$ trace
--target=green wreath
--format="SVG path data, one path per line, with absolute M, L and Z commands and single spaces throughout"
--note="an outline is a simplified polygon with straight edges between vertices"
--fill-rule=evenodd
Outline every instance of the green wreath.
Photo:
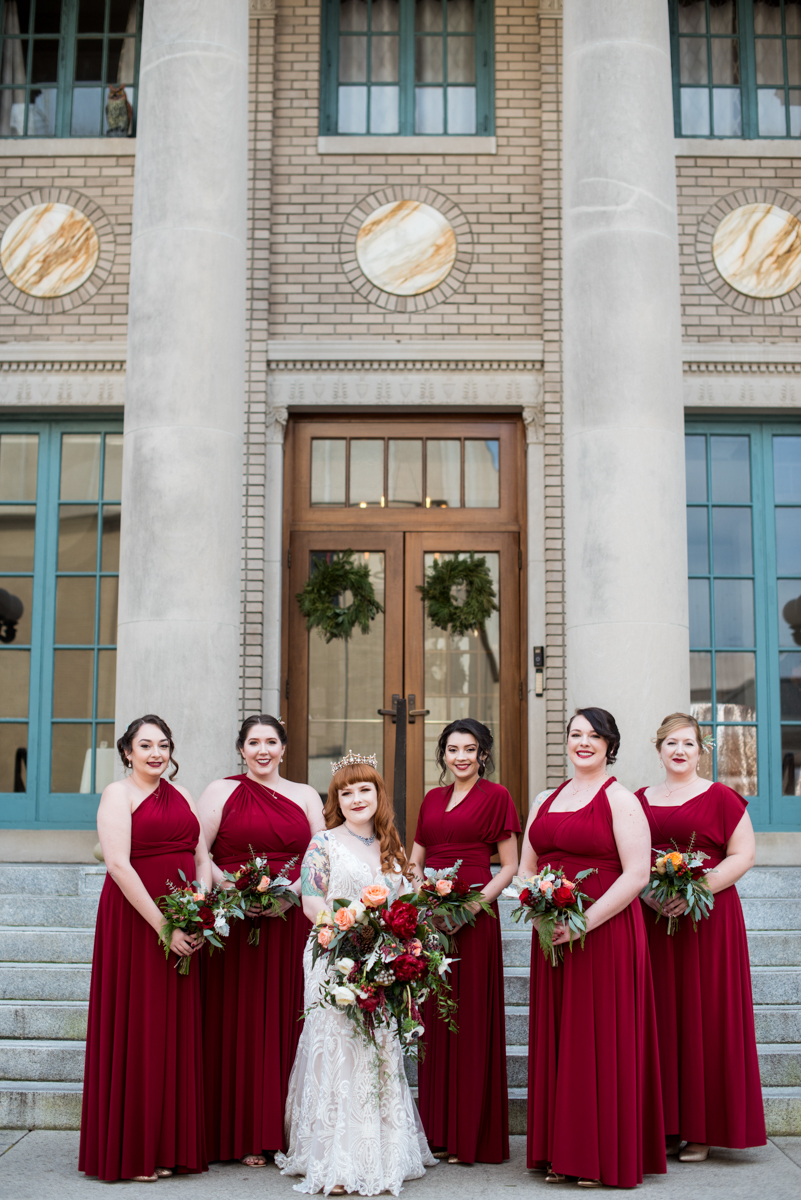
M 483 556 L 477 559 L 472 551 L 468 558 L 460 558 L 457 553 L 455 558 L 434 562 L 427 574 L 425 585 L 416 585 L 427 608 L 428 616 L 434 625 L 459 636 L 474 630 L 484 631 L 486 620 L 498 609 L 496 594 L 486 560 Z M 461 584 L 466 587 L 466 596 L 463 604 L 456 603 L 452 595 L 452 588 Z
M 370 622 L 385 609 L 376 599 L 367 564 L 358 565 L 352 562 L 353 551 L 349 550 L 333 555 L 330 561 L 315 559 L 310 577 L 296 597 L 301 612 L 307 619 L 306 630 L 318 627 L 328 644 L 335 639 L 348 639 L 357 624 L 364 634 L 369 631 Z M 346 590 L 352 594 L 352 602 L 347 607 L 334 603 Z

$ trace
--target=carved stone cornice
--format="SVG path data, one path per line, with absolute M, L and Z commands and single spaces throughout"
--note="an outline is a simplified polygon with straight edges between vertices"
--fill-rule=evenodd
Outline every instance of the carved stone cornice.
M 126 343 L 77 343 L 32 342 L 0 344 L 0 407 L 82 407 L 120 408 L 124 406 L 126 371 Z
M 276 0 L 249 0 L 249 6 L 250 16 L 255 19 L 259 19 L 267 17 L 274 17 L 276 14 Z
M 271 370 L 392 370 L 517 370 L 530 371 L 541 367 L 544 352 L 542 340 L 507 341 L 499 339 L 411 339 L 409 340 L 376 338 L 349 341 L 306 338 L 269 341 L 264 348 Z
M 272 409 L 293 408 L 393 407 L 397 409 L 462 408 L 480 407 L 486 409 L 522 410 L 535 407 L 542 398 L 542 377 L 540 372 L 521 370 L 514 363 L 510 371 L 493 364 L 493 370 L 467 369 L 466 364 L 457 364 L 457 369 L 449 369 L 449 364 L 401 364 L 394 371 L 391 364 L 370 364 L 370 370 L 354 369 L 355 364 L 315 364 L 304 369 L 291 369 L 271 370 L 268 375 L 268 404 Z

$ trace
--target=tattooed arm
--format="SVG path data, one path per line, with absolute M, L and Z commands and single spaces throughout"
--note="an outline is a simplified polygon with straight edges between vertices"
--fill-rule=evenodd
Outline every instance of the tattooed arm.
M 315 834 L 310 842 L 303 859 L 301 870 L 301 891 L 303 912 L 313 924 L 319 912 L 326 907 L 325 899 L 327 894 L 330 876 L 330 864 L 327 840 L 327 832 L 323 830 Z

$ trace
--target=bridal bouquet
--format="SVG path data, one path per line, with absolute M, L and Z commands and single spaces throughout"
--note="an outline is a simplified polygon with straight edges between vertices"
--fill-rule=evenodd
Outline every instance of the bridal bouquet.
M 526 922 L 536 921 L 540 947 L 553 966 L 563 959 L 562 944 L 553 945 L 554 930 L 559 926 L 566 926 L 569 933 L 569 949 L 572 954 L 574 935 L 578 937 L 583 948 L 586 931 L 585 907 L 593 902 L 592 898 L 581 891 L 576 884 L 594 872 L 594 868 L 578 872 L 573 880 L 566 878 L 563 868 L 545 864 L 535 877 L 526 880 L 515 877 L 511 886 L 502 892 L 505 897 L 519 900 L 519 906 L 510 913 L 516 924 L 522 916 Z
M 166 918 L 158 936 L 165 950 L 165 956 L 169 959 L 171 938 L 174 931 L 179 928 L 189 935 L 202 935 L 211 954 L 215 948 L 224 949 L 223 943 L 220 939 L 228 936 L 230 931 L 229 918 L 242 918 L 237 899 L 224 889 L 213 889 L 207 894 L 199 883 L 187 884 L 183 871 L 178 870 L 185 886 L 178 887 L 170 882 L 170 893 L 157 898 L 155 902 Z M 188 975 L 192 956 L 180 956 L 176 965 L 181 975 Z
M 461 925 L 467 923 L 474 926 L 477 915 L 468 906 L 476 903 L 494 918 L 495 914 L 490 905 L 483 897 L 480 887 L 473 887 L 456 878 L 463 861 L 459 859 L 452 867 L 440 870 L 425 869 L 423 882 L 419 885 L 415 901 L 423 914 L 429 917 L 434 913 L 445 921 L 447 933 L 455 933 Z M 447 938 L 442 942 L 447 950 Z
M 225 878 L 233 884 L 232 890 L 238 898 L 238 904 L 243 918 L 249 908 L 258 907 L 262 910 L 259 916 L 279 916 L 285 920 L 282 902 L 300 906 L 300 899 L 292 889 L 289 873 L 297 862 L 297 856 L 286 862 L 276 874 L 271 875 L 268 858 L 255 854 L 251 845 L 249 859 L 239 867 L 236 872 L 222 871 Z M 260 938 L 260 926 L 254 922 L 247 938 L 248 944 L 258 946 Z
M 673 841 L 674 851 L 665 853 L 654 850 L 655 858 L 649 882 L 641 894 L 643 898 L 651 897 L 657 901 L 661 908 L 674 897 L 683 897 L 689 906 L 683 916 L 690 916 L 695 933 L 698 920 L 709 917 L 714 904 L 714 897 L 710 890 L 707 877 L 710 871 L 702 871 L 703 862 L 709 856 L 693 849 L 695 837 L 693 833 L 686 853 L 680 852 Z M 674 935 L 679 927 L 681 916 L 668 916 L 667 935 Z M 661 910 L 657 915 L 657 922 L 661 917 Z
M 331 910 L 321 910 L 310 935 L 313 963 L 326 956 L 326 975 L 322 985 L 320 1006 L 339 1009 L 354 1023 L 359 1033 L 375 1046 L 379 1029 L 392 1030 L 398 1037 L 405 1054 L 418 1059 L 420 1048 L 417 1042 L 424 1031 L 419 1008 L 431 993 L 436 996 L 439 1014 L 452 1030 L 454 1005 L 445 977 L 452 960 L 446 956 L 440 939 L 411 898 L 403 896 L 388 904 L 388 888 L 376 884 L 363 888 L 359 901 L 333 900 Z

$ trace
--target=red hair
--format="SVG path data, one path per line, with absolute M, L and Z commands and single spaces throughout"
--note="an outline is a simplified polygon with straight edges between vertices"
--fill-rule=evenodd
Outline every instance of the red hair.
M 393 874 L 398 864 L 403 875 L 408 875 L 408 861 L 394 822 L 394 814 L 388 797 L 384 780 L 377 770 L 368 764 L 355 763 L 344 766 L 332 777 L 324 810 L 326 828 L 331 829 L 343 824 L 345 819 L 339 804 L 338 793 L 354 783 L 367 782 L 375 786 L 378 800 L 374 821 L 375 834 L 379 842 L 382 874 Z

